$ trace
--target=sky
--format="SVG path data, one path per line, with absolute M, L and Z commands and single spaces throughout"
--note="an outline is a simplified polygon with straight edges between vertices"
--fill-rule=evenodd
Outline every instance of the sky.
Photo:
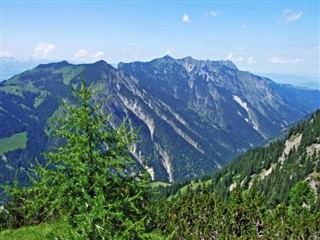
M 319 81 L 320 36 L 319 21 L 320 1 L 268 1 L 264 0 L 228 1 L 184 1 L 180 0 L 172 1 L 58 1 L 15 1 L 1 0 L 1 57 L 8 57 L 24 61 L 37 59 L 45 62 L 65 60 L 77 63 L 84 63 L 94 62 L 102 59 L 110 63 L 141 61 L 147 61 L 167 55 L 177 58 L 190 56 L 196 59 L 208 60 L 231 60 L 237 65 L 239 69 L 261 74 L 270 74 L 281 76 L 287 76 L 294 75 Z

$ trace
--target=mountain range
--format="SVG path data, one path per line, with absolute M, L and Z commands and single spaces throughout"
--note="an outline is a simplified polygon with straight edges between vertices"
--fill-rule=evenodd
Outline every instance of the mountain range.
M 70 86 L 78 87 L 83 70 L 88 84 L 92 84 L 97 91 L 94 102 L 109 96 L 101 111 L 106 114 L 110 114 L 110 125 L 117 128 L 125 118 L 133 131 L 139 129 L 137 143 L 131 146 L 130 152 L 135 159 L 147 169 L 153 180 L 169 182 L 195 177 L 209 172 L 224 165 L 236 156 L 250 148 L 266 143 L 280 134 L 282 130 L 314 111 L 320 107 L 320 91 L 303 89 L 287 85 L 276 84 L 272 80 L 239 70 L 231 61 L 204 61 L 191 58 L 173 59 L 170 55 L 147 62 L 120 63 L 117 69 L 103 61 L 90 64 L 73 65 L 65 61 L 56 63 L 42 64 L 35 68 L 21 73 L 6 81 L 0 83 L 0 119 L 2 126 L 0 130 L 1 157 L 0 164 L 0 183 L 13 178 L 18 170 L 28 169 L 29 164 L 35 162 L 35 157 L 41 162 L 45 161 L 41 153 L 55 146 L 56 142 L 47 136 L 50 131 L 50 124 L 55 116 L 63 116 L 64 110 L 61 105 L 61 99 L 72 99 L 72 91 Z M 20 171 L 19 179 L 27 179 L 25 171 Z

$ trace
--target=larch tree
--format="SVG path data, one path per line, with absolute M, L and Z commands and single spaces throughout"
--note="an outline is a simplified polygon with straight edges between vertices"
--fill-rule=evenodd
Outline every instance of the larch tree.
M 148 187 L 148 174 L 141 168 L 135 167 L 134 162 L 129 155 L 128 148 L 135 140 L 136 133 L 133 133 L 125 122 L 117 129 L 112 129 L 108 123 L 109 116 L 100 112 L 103 102 L 95 104 L 92 86 L 87 87 L 83 73 L 83 77 L 80 88 L 74 89 L 75 97 L 73 104 L 64 102 L 65 116 L 57 119 L 52 129 L 52 135 L 58 138 L 62 145 L 51 152 L 45 154 L 48 164 L 44 167 L 40 165 L 34 170 L 31 178 L 33 185 L 22 188 L 12 188 L 8 192 L 12 199 L 17 198 L 16 203 L 20 202 L 20 208 L 16 212 L 22 209 L 28 224 L 33 224 L 63 217 L 72 228 L 74 235 L 86 239 L 137 239 L 144 238 L 148 219 L 147 208 L 149 192 Z M 15 212 L 14 202 L 11 206 L 11 213 Z

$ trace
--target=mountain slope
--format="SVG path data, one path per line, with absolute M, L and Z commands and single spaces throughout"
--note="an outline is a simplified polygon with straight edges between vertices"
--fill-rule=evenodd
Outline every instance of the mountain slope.
M 275 135 L 285 126 L 300 119 L 308 113 L 315 110 L 320 105 L 320 98 L 319 91 L 306 91 L 288 86 L 276 84 L 268 79 L 253 75 L 248 72 L 239 71 L 233 63 L 229 61 L 201 61 L 193 59 L 190 57 L 176 60 L 168 56 L 145 63 L 138 62 L 126 64 L 119 64 L 119 69 L 129 73 L 138 78 L 142 86 L 155 92 L 155 94 L 168 96 L 181 102 L 187 107 L 195 111 L 206 118 L 213 124 L 218 127 L 225 128 L 236 128 L 237 133 L 243 137 L 243 133 L 238 131 L 244 128 L 246 132 L 245 137 L 241 139 L 247 144 L 264 138 L 268 138 Z
M 213 174 L 210 184 L 214 190 L 226 196 L 232 192 L 238 183 L 243 189 L 250 189 L 254 183 L 256 190 L 262 192 L 266 199 L 269 206 L 275 206 L 280 202 L 288 203 L 289 199 L 289 192 L 296 184 L 302 181 L 306 181 L 318 196 L 320 193 L 320 109 L 309 118 L 301 122 L 291 129 L 286 139 L 282 140 L 277 140 L 264 147 L 259 147 L 248 151 L 231 162 L 218 173 Z
M 286 126 L 296 121 L 319 107 L 319 91 L 308 91 L 275 84 L 270 80 L 240 71 L 230 62 L 199 61 L 189 58 L 177 60 L 168 56 L 145 63 L 120 64 L 118 70 L 102 61 L 91 64 L 74 65 L 64 62 L 40 65 L 36 68 L 18 75 L 0 84 L 0 120 L 3 126 L 0 130 L 0 141 L 9 141 L 9 137 L 20 138 L 20 143 L 14 151 L 4 150 L 0 166 L 0 182 L 13 178 L 17 169 L 25 169 L 35 156 L 42 162 L 41 152 L 55 145 L 54 141 L 46 136 L 52 118 L 63 113 L 60 103 L 62 98 L 71 99 L 72 92 L 69 85 L 76 87 L 80 81 L 83 69 L 88 83 L 93 83 L 98 92 L 95 101 L 110 96 L 109 101 L 103 106 L 102 111 L 107 114 L 111 114 L 110 125 L 116 128 L 126 116 L 132 129 L 139 129 L 138 143 L 132 146 L 131 152 L 135 159 L 145 166 L 154 180 L 171 181 L 193 177 L 206 173 L 225 164 L 236 155 L 251 147 L 262 143 L 276 135 Z M 26 175 L 22 174 L 18 177 L 24 179 Z
M 308 119 L 301 122 L 289 131 L 288 139 L 274 141 L 268 146 L 252 149 L 238 158 L 220 171 L 213 174 L 210 180 L 194 181 L 179 189 L 179 184 L 175 183 L 168 187 L 159 187 L 166 198 L 158 200 L 152 209 L 154 222 L 156 223 L 156 229 L 160 229 L 168 236 L 178 239 L 196 239 L 200 237 L 204 239 L 319 239 L 320 227 L 320 123 L 320 109 Z

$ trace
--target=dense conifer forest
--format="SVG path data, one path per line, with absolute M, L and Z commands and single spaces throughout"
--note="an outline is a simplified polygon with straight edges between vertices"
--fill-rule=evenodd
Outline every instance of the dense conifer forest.
M 309 119 L 298 124 L 289 131 L 288 140 L 277 140 L 264 147 L 260 147 L 249 151 L 236 159 L 220 171 L 193 181 L 176 183 L 170 186 L 159 186 L 161 194 L 171 200 L 162 200 L 162 205 L 157 205 L 158 212 L 153 217 L 166 234 L 173 233 L 175 239 L 230 239 L 236 238 L 247 239 L 315 239 L 319 238 L 320 229 L 319 225 L 320 213 L 319 188 L 320 176 L 320 154 L 319 150 L 320 138 L 320 111 L 316 111 Z M 291 147 L 288 154 L 284 151 L 293 142 L 297 143 Z

